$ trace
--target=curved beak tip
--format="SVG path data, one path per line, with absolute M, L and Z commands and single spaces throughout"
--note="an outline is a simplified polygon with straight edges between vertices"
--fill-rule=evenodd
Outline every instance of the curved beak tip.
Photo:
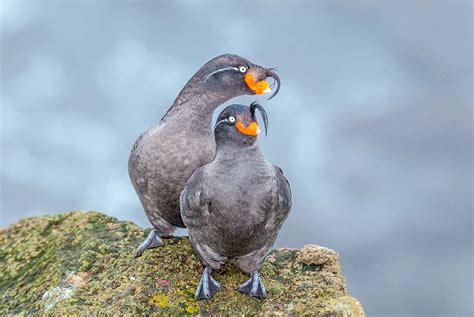
M 263 93 L 271 93 L 272 91 L 270 87 L 266 88 L 264 91 L 263 89 Z

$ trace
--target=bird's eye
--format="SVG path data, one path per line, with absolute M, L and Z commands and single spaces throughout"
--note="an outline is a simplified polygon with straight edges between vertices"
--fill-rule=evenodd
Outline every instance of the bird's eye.
M 234 123 L 235 121 L 235 117 L 231 116 L 228 118 L 228 120 L 230 123 Z
M 239 70 L 241 73 L 245 73 L 247 71 L 247 67 L 245 66 L 241 66 L 240 65 Z

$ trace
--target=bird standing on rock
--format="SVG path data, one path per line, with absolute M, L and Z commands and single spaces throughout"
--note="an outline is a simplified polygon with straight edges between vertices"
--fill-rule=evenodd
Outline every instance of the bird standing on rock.
M 212 129 L 212 113 L 218 106 L 235 97 L 246 94 L 258 94 L 271 92 L 271 88 L 265 79 L 269 77 L 273 78 L 277 86 L 271 97 L 277 95 L 280 85 L 279 78 L 273 69 L 269 69 L 256 65 L 237 55 L 226 54 L 216 57 L 205 64 L 187 83 L 158 125 L 150 128 L 141 135 L 133 146 L 129 159 L 129 176 L 142 204 L 148 218 L 154 228 L 136 251 L 136 256 L 140 256 L 147 249 L 163 245 L 160 236 L 168 236 L 178 227 L 184 227 L 179 208 L 179 196 L 187 181 L 196 168 L 210 162 L 215 156 L 215 145 Z
M 208 299 L 220 288 L 220 284 L 212 278 L 211 271 L 220 268 L 227 258 L 236 258 L 240 268 L 251 276 L 249 280 L 240 286 L 238 290 L 255 297 L 265 298 L 266 291 L 258 272 L 267 254 L 273 245 L 279 230 L 290 211 L 291 205 L 291 192 L 290 187 L 280 168 L 267 161 L 256 142 L 257 136 L 260 130 L 255 115 L 255 110 L 259 109 L 264 120 L 266 132 L 268 119 L 264 109 L 254 102 L 250 107 L 241 105 L 232 105 L 224 109 L 219 115 L 214 131 L 217 148 L 215 160 L 197 169 L 188 181 L 180 197 L 182 219 L 187 228 L 192 245 L 204 264 L 205 269 L 195 295 L 196 300 Z

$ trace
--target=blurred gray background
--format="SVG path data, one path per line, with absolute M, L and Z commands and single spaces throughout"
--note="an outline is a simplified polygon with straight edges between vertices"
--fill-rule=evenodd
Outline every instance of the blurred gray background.
M 277 246 L 299 247 L 313 242 L 339 251 L 350 292 L 362 302 L 369 316 L 460 316 L 472 314 L 473 249 L 472 196 L 472 6 L 471 1 L 287 2 L 269 1 L 236 2 L 224 1 L 112 1 L 0 1 L 1 130 L 1 228 L 23 217 L 81 209 L 96 210 L 149 227 L 127 175 L 127 159 L 132 145 L 141 132 L 158 122 L 187 80 L 205 61 L 223 53 L 235 53 L 263 66 L 277 67 L 283 83 L 280 95 L 268 102 L 262 97 L 242 97 L 231 102 L 261 101 L 270 116 L 269 136 L 260 140 L 268 159 L 281 166 L 291 183 L 294 197 L 293 211 L 280 233 Z

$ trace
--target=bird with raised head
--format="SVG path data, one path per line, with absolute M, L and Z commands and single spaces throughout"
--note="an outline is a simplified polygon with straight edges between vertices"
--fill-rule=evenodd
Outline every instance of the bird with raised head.
M 241 105 L 230 105 L 219 114 L 214 131 L 216 143 L 216 155 L 213 161 L 197 169 L 188 181 L 180 197 L 182 219 L 187 228 L 190 239 L 205 268 L 195 294 L 196 300 L 208 299 L 220 288 L 220 284 L 211 276 L 212 270 L 217 270 L 229 258 L 236 258 L 240 269 L 249 274 L 251 278 L 237 289 L 254 297 L 265 298 L 266 291 L 258 272 L 267 254 L 273 245 L 279 230 L 291 209 L 291 193 L 290 186 L 281 169 L 266 160 L 256 141 L 260 129 L 255 114 L 256 109 L 260 110 L 267 131 L 268 120 L 265 111 L 259 104 L 253 103 L 250 107 Z
M 268 69 L 252 63 L 238 55 L 226 54 L 214 58 L 201 67 L 195 75 L 189 80 L 159 123 L 142 133 L 132 148 L 128 164 L 129 176 L 153 229 L 136 251 L 136 256 L 142 255 L 145 250 L 163 245 L 160 236 L 168 236 L 178 227 L 185 227 L 180 215 L 179 196 L 185 184 L 196 168 L 211 161 L 215 154 L 215 143 L 212 130 L 212 113 L 218 106 L 235 97 L 242 95 L 260 94 L 272 92 L 272 88 L 266 80 L 267 77 L 273 78 L 276 86 L 270 98 L 278 93 L 280 86 L 280 79 L 273 69 Z

